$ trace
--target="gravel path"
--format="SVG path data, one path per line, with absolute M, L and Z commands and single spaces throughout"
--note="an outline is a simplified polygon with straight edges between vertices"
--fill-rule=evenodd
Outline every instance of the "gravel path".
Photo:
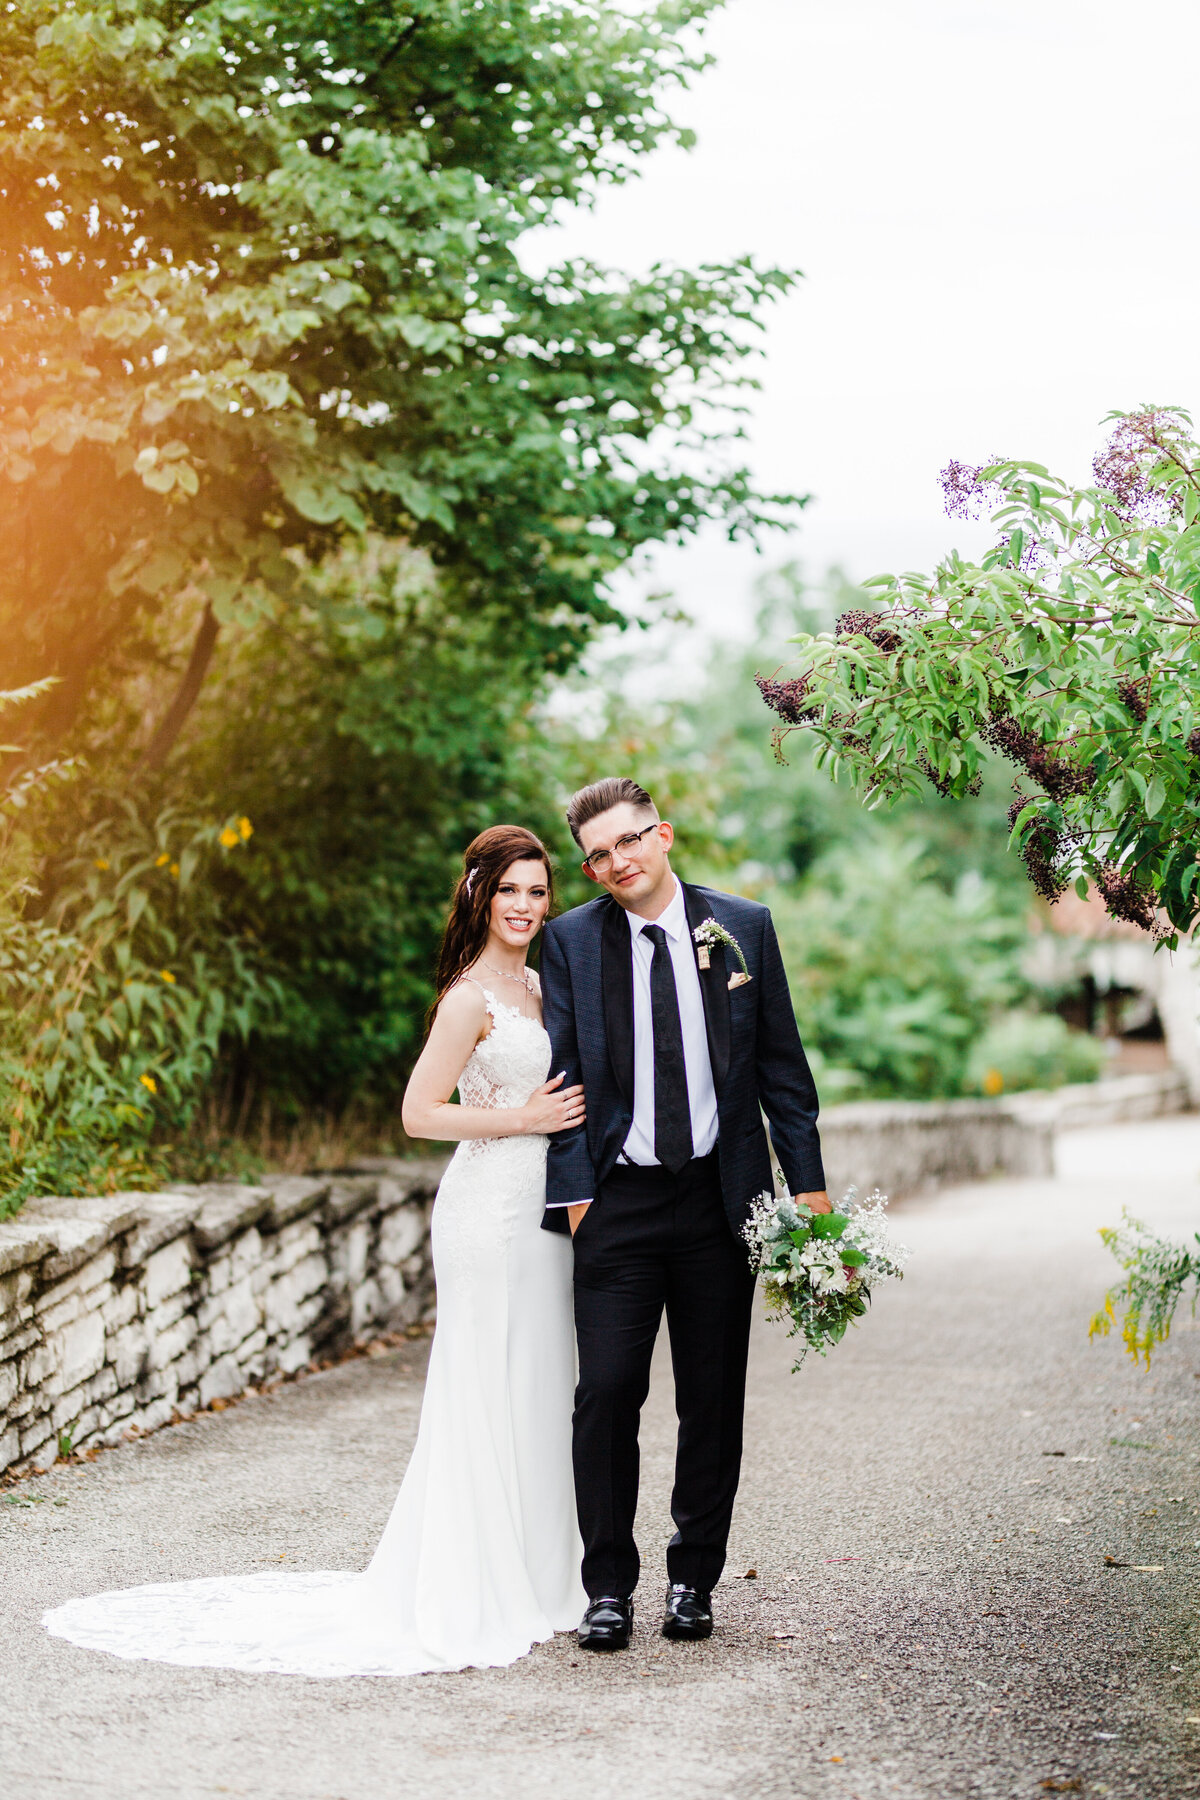
M 1186 1320 L 1147 1376 L 1111 1341 L 1089 1345 L 1085 1326 L 1113 1268 L 1094 1233 L 1126 1204 L 1178 1234 L 1200 1222 L 1200 1121 L 1187 1118 L 1073 1134 L 1062 1142 L 1058 1180 L 974 1185 L 897 1208 L 898 1232 L 915 1250 L 910 1274 L 838 1352 L 793 1378 L 783 1335 L 763 1325 L 753 1348 L 747 1460 L 716 1636 L 705 1646 L 670 1646 L 656 1634 L 673 1414 L 663 1368 L 647 1415 L 641 1539 L 646 1567 L 635 1646 L 623 1657 L 587 1658 L 566 1635 L 506 1671 L 331 1683 L 121 1662 L 50 1639 L 38 1624 L 43 1609 L 77 1593 L 153 1580 L 271 1567 L 351 1567 L 364 1561 L 387 1514 L 416 1428 L 424 1344 L 352 1363 L 31 1482 L 0 1497 L 0 1786 L 23 1799 L 238 1796 L 256 1800 L 550 1800 L 572 1792 L 600 1800 L 975 1800 L 1071 1793 L 1125 1800 L 1180 1800 L 1200 1793 L 1200 1721 L 1197 1328 Z

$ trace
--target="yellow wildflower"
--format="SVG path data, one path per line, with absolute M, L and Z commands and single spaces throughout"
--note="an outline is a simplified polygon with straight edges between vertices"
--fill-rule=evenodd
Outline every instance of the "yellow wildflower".
M 141 1084 L 143 1084 L 152 1095 L 157 1093 L 157 1082 L 153 1076 L 144 1073 L 138 1077 Z
M 984 1073 L 983 1084 L 984 1093 L 990 1097 L 998 1096 L 1003 1090 L 1005 1085 L 1003 1074 L 995 1068 L 990 1068 Z
M 237 827 L 242 839 L 247 841 L 252 834 L 254 827 L 248 817 L 242 816 L 237 820 Z
M 164 969 L 159 971 L 161 980 L 169 984 L 174 984 L 177 978 L 168 970 Z
M 108 859 L 104 858 L 96 858 L 95 865 L 98 870 L 105 871 L 110 868 L 110 863 Z
M 164 852 L 157 857 L 155 866 L 160 868 L 170 863 L 171 860 L 170 853 Z
M 220 832 L 219 841 L 224 848 L 235 848 L 241 841 L 238 832 L 227 826 Z
M 178 878 L 180 874 L 180 866 L 178 862 L 171 862 L 168 873 L 174 878 Z

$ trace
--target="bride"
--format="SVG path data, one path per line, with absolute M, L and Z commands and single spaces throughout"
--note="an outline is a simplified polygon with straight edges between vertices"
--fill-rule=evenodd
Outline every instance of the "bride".
M 436 1016 L 404 1097 L 403 1123 L 412 1137 L 458 1142 L 433 1209 L 431 1237 L 439 1308 L 417 1441 L 389 1522 L 366 1572 L 229 1576 L 147 1586 L 71 1600 L 44 1618 L 51 1633 L 125 1658 L 316 1676 L 393 1675 L 509 1664 L 557 1631 L 576 1627 L 584 1611 L 570 1444 L 574 1368 L 570 1238 L 541 1230 L 547 1134 L 583 1119 L 583 1090 L 548 1078 L 551 1045 L 542 1025 L 538 980 L 526 967 L 527 952 L 553 903 L 551 868 L 542 842 L 523 828 L 501 825 L 481 833 L 468 848 L 451 907 L 439 962 Z

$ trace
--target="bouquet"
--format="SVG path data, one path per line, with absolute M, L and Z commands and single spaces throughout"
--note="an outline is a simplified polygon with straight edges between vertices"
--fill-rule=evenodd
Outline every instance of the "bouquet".
M 842 1210 L 820 1215 L 788 1197 L 762 1193 L 754 1202 L 744 1233 L 757 1274 L 763 1278 L 768 1313 L 789 1319 L 789 1336 L 801 1335 L 806 1343 L 792 1369 L 798 1371 L 809 1348 L 824 1356 L 827 1346 L 841 1341 L 849 1325 L 865 1315 L 874 1281 L 901 1278 L 908 1251 L 892 1240 L 884 1215 L 887 1198 L 876 1191 L 861 1205 L 853 1187 L 844 1198 Z

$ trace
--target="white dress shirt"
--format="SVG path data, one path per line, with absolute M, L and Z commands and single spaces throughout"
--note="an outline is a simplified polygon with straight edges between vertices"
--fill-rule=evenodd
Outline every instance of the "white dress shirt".
M 647 925 L 659 925 L 665 932 L 674 972 L 683 1041 L 694 1156 L 706 1156 L 715 1146 L 718 1134 L 717 1100 L 713 1081 L 696 950 L 688 927 L 683 889 L 676 880 L 674 897 L 656 920 L 646 920 L 631 912 L 626 913 L 632 940 L 634 1015 L 634 1102 L 632 1122 L 624 1146 L 624 1156 L 639 1166 L 655 1165 L 654 1046 L 650 979 L 654 945 L 645 935 Z

